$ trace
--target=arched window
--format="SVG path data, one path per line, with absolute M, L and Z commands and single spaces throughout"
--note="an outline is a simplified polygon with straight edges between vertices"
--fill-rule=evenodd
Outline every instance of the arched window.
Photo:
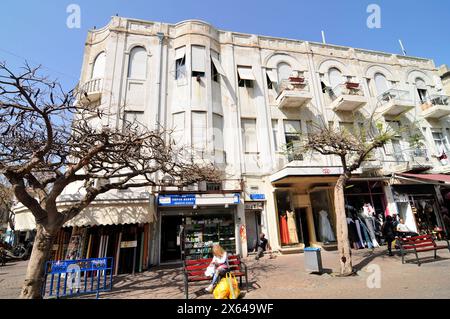
M 343 79 L 342 74 L 340 70 L 336 68 L 330 68 L 328 72 L 329 82 L 331 89 L 334 89 L 339 85 L 343 83 Z
M 383 74 L 379 73 L 377 73 L 374 75 L 375 87 L 376 85 L 377 94 L 380 95 L 384 93 L 388 90 L 389 90 L 389 84 L 386 78 Z
M 131 50 L 130 54 L 128 70 L 128 78 L 143 80 L 147 79 L 146 78 L 147 64 L 147 53 L 144 47 L 136 47 Z
M 95 60 L 93 65 L 92 74 L 91 78 L 94 79 L 99 78 L 103 78 L 104 76 L 105 67 L 106 53 L 104 52 L 100 52 L 102 53 L 98 54 Z
M 291 75 L 292 71 L 292 69 L 290 65 L 288 63 L 282 62 L 283 63 L 279 63 L 277 67 L 278 77 L 279 83 L 280 83 L 285 80 L 288 80 Z
M 428 94 L 426 82 L 421 78 L 416 78 L 415 82 L 417 89 L 418 94 L 421 102 L 424 103 L 428 101 Z

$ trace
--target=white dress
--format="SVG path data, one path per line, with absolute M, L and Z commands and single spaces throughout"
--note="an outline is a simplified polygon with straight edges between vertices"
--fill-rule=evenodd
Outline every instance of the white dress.
M 323 210 L 319 212 L 320 222 L 320 234 L 323 242 L 335 242 L 336 240 L 331 224 L 328 218 L 328 213 Z

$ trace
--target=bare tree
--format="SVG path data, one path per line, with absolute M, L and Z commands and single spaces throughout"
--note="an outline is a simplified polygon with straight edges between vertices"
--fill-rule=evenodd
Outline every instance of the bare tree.
M 362 163 L 369 158 L 375 149 L 383 147 L 388 142 L 392 139 L 395 133 L 392 129 L 385 127 L 379 122 L 374 125 L 374 116 L 372 115 L 362 123 L 359 130 L 354 130 L 350 133 L 348 129 L 335 127 L 333 124 L 326 124 L 323 120 L 313 124 L 311 131 L 301 144 L 299 150 L 317 152 L 323 155 L 337 156 L 340 160 L 342 167 L 342 172 L 337 181 L 334 190 L 334 202 L 336 217 L 336 226 L 341 275 L 346 276 L 352 274 L 353 270 L 345 209 L 344 189 L 353 172 L 360 168 Z
M 204 163 L 197 164 L 183 156 L 171 141 L 170 132 L 160 129 L 151 131 L 135 123 L 128 123 L 123 127 L 107 127 L 100 125 L 103 115 L 98 108 L 82 105 L 80 97 L 84 93 L 75 91 L 65 92 L 59 83 L 40 75 L 40 67 L 34 68 L 26 64 L 21 72 L 16 74 L 2 62 L 0 70 L 0 175 L 6 177 L 17 200 L 30 210 L 36 220 L 37 232 L 21 295 L 22 298 L 40 298 L 43 281 L 45 263 L 49 256 L 54 238 L 64 223 L 72 219 L 95 200 L 98 195 L 114 190 L 141 187 L 167 185 L 168 179 L 175 186 L 183 186 L 206 180 L 215 181 L 219 180 L 221 174 L 212 164 Z M 79 201 L 64 209 L 58 208 L 58 198 L 71 183 L 81 183 L 85 192 Z M 157 176 L 165 175 L 164 183 Z

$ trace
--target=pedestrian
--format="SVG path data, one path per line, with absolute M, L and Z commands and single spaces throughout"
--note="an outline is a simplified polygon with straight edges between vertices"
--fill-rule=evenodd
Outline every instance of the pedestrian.
M 268 250 L 271 252 L 271 248 L 269 243 L 267 239 L 265 238 L 265 234 L 263 233 L 261 233 L 257 244 L 255 248 L 255 249 L 257 253 L 255 257 L 255 260 L 259 260 L 259 258 L 263 257 L 266 250 Z M 270 258 L 272 258 L 273 257 L 271 253 L 270 252 Z
M 388 250 L 388 254 L 389 256 L 393 256 L 392 249 L 392 242 L 394 241 L 395 237 L 395 227 L 394 225 L 392 216 L 387 216 L 385 221 L 382 227 L 382 232 L 384 237 L 387 242 Z
M 228 258 L 227 253 L 219 244 L 214 244 L 212 248 L 213 258 L 208 268 L 213 270 L 211 273 L 213 274 L 211 283 L 205 290 L 210 293 L 213 292 L 214 288 L 221 278 L 224 277 L 229 270 Z
M 405 221 L 401 218 L 398 225 L 396 226 L 396 230 L 398 235 L 403 238 L 408 237 L 414 237 L 419 235 L 415 232 L 411 231 L 405 223 Z

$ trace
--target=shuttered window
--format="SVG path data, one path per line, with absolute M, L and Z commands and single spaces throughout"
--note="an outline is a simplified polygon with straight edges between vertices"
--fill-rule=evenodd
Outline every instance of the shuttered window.
M 256 130 L 256 119 L 242 119 L 241 123 L 242 127 L 242 131 L 243 147 L 245 153 L 257 153 L 258 151 L 257 135 Z
M 207 127 L 207 123 L 206 112 L 192 112 L 192 119 L 191 117 L 192 125 L 192 146 L 197 149 L 205 149 L 206 147 Z

